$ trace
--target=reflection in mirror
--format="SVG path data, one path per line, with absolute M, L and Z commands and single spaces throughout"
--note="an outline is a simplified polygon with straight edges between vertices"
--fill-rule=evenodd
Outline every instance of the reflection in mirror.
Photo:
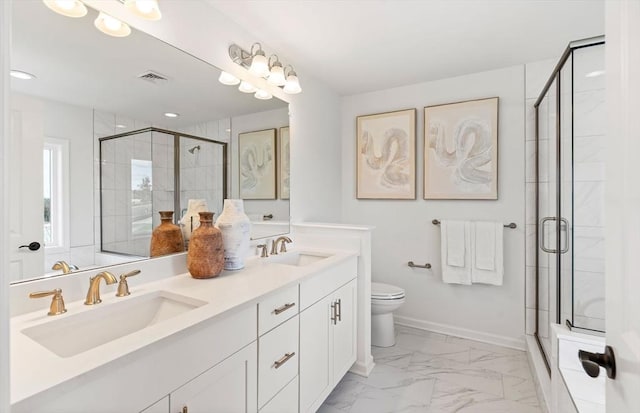
M 264 101 L 217 82 L 219 69 L 135 29 L 127 38 L 114 38 L 97 31 L 93 25 L 97 12 L 91 9 L 85 18 L 72 19 L 56 14 L 37 1 L 13 2 L 11 68 L 31 73 L 36 77 L 31 80 L 12 79 L 10 99 L 11 167 L 16 176 L 9 187 L 11 220 L 10 241 L 11 281 L 17 282 L 38 277 L 64 274 L 64 268 L 83 270 L 149 257 L 149 245 L 125 252 L 115 248 L 102 248 L 101 240 L 110 235 L 115 243 L 127 238 L 146 237 L 159 220 L 158 211 L 173 201 L 174 218 L 178 222 L 190 198 L 211 198 L 208 208 L 217 214 L 221 212 L 223 196 L 238 198 L 237 135 L 246 131 L 285 127 L 289 124 L 287 103 L 276 99 Z M 289 232 L 289 200 L 279 198 L 267 201 L 245 201 L 245 211 L 256 221 L 257 238 Z M 147 129 L 122 147 L 115 145 L 112 179 L 128 187 L 129 200 L 114 192 L 110 199 L 100 192 L 100 139 Z M 211 166 L 216 168 L 215 178 L 197 171 L 214 141 L 225 146 Z M 176 135 L 180 136 L 180 170 L 175 173 L 170 146 Z M 122 218 L 118 209 L 123 203 L 128 205 L 129 218 Z M 259 227 L 263 222 L 276 222 L 270 232 Z M 42 244 L 39 249 L 18 248 L 34 242 Z M 128 157 L 126 167 L 116 166 L 118 159 Z M 169 111 L 179 115 L 171 118 L 164 115 Z M 115 225 L 118 221 L 129 220 L 125 226 Z M 147 155 L 138 157 L 136 151 L 147 151 Z M 263 221 L 265 215 L 275 217 L 270 221 Z M 148 215 L 149 200 L 151 204 L 151 222 Z

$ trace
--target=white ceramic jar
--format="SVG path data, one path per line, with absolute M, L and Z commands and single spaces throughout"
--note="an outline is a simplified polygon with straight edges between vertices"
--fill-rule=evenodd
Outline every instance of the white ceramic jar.
M 193 231 L 200 226 L 199 212 L 207 212 L 207 204 L 205 199 L 189 199 L 188 202 L 187 210 L 180 220 L 180 225 L 182 229 L 184 241 L 188 242 L 190 238 Z
M 244 268 L 245 259 L 248 254 L 249 250 L 251 223 L 249 218 L 244 212 L 243 200 L 239 199 L 225 199 L 223 210 L 217 220 L 215 225 L 222 233 L 224 248 L 225 270 L 238 270 Z

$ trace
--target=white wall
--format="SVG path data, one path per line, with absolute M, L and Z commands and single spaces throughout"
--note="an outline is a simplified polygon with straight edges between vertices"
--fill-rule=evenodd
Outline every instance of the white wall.
M 406 290 L 406 302 L 397 312 L 397 321 L 438 331 L 524 348 L 524 200 L 524 66 L 516 66 L 503 69 L 346 97 L 342 101 L 342 218 L 347 223 L 376 225 L 372 239 L 373 257 L 372 268 L 373 280 L 398 285 Z M 417 107 L 417 188 L 422 188 L 424 127 L 423 106 L 433 105 L 494 96 L 499 96 L 499 199 L 495 201 L 449 200 L 423 200 L 422 189 L 418 189 L 418 200 L 355 200 L 355 122 L 356 116 Z M 505 270 L 504 285 L 499 287 L 477 284 L 470 286 L 444 284 L 441 279 L 440 266 L 440 228 L 431 224 L 432 219 L 492 220 L 517 223 L 517 230 L 505 229 Z M 412 269 L 407 266 L 409 259 L 421 264 L 429 261 L 433 266 L 432 270 Z

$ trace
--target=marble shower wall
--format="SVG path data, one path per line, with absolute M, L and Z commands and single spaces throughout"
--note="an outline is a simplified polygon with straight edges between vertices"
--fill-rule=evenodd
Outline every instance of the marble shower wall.
M 604 165 L 605 116 L 604 97 L 604 46 L 594 46 L 574 51 L 573 64 L 573 192 L 574 200 L 573 217 L 567 217 L 571 223 L 573 238 L 571 250 L 574 254 L 573 306 L 575 326 L 604 330 L 604 214 L 603 207 L 605 176 Z M 558 58 L 526 64 L 526 132 L 525 136 L 526 172 L 525 182 L 526 190 L 526 331 L 530 336 L 535 331 L 535 237 L 536 233 L 535 202 L 535 127 L 534 104 L 557 62 Z M 549 278 L 545 276 L 543 267 L 540 287 L 541 307 L 539 311 L 541 319 L 549 319 L 549 306 L 555 299 L 555 292 L 549 290 Z M 563 274 L 562 293 L 564 303 L 571 311 L 571 277 Z M 541 136 L 541 163 L 550 162 L 545 157 L 549 137 Z M 541 325 L 541 336 L 548 325 Z M 541 193 L 545 193 L 544 187 L 547 183 L 542 182 Z M 549 201 L 541 198 L 542 204 Z

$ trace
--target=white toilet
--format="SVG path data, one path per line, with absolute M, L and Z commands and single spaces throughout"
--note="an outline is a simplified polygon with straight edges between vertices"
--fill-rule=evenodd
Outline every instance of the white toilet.
M 372 312 L 371 325 L 371 344 L 380 347 L 390 347 L 395 345 L 395 337 L 393 316 L 393 312 L 401 306 L 405 300 L 405 292 L 402 288 L 388 284 L 371 282 L 371 308 Z

